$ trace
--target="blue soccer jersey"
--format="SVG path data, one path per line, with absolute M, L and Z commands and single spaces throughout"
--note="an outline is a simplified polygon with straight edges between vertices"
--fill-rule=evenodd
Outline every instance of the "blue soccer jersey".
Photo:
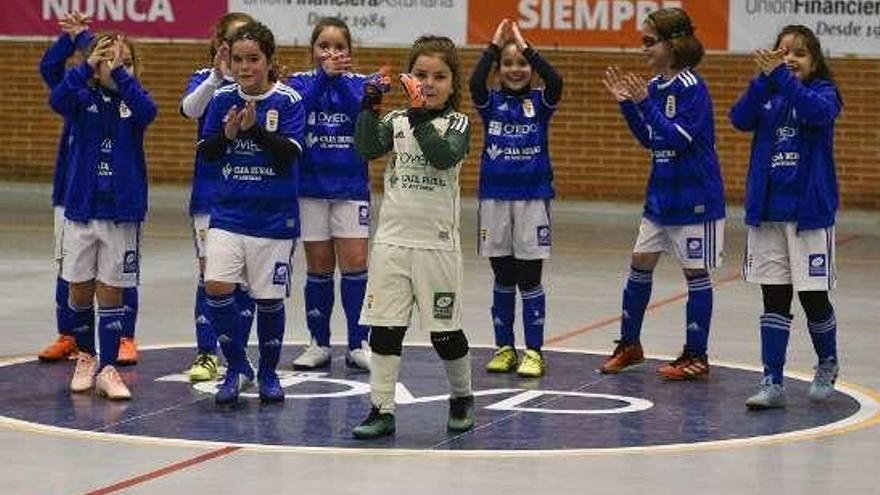
M 77 51 L 86 52 L 94 36 L 89 30 L 80 32 L 73 41 L 67 33 L 62 33 L 57 39 L 46 51 L 40 62 L 39 69 L 41 76 L 50 90 L 63 80 L 65 73 L 66 62 Z M 71 146 L 75 138 L 71 132 L 71 122 L 65 117 L 56 155 L 56 163 L 53 178 L 52 201 L 54 206 L 64 206 L 64 196 L 67 185 L 67 175 L 68 161 L 71 154 Z
M 157 107 L 152 98 L 134 77 L 121 67 L 111 70 L 111 76 L 117 85 L 117 92 L 90 86 L 96 71 L 88 64 L 84 63 L 66 72 L 62 82 L 53 88 L 49 101 L 52 108 L 70 122 L 71 132 L 77 138 L 71 143 L 64 200 L 66 218 L 80 223 L 95 219 L 129 222 L 143 221 L 147 208 L 147 192 L 146 163 L 144 152 L 144 135 L 147 127 L 156 117 Z
M 642 145 L 650 149 L 652 156 L 652 168 L 648 184 L 644 209 L 644 216 L 659 225 L 686 225 L 724 218 L 725 208 L 723 183 L 715 147 L 715 137 L 712 102 L 704 80 L 693 70 L 684 70 L 668 81 L 656 76 L 648 85 L 648 97 L 637 105 L 628 100 L 621 103 L 621 109 L 632 132 Z
M 515 95 L 505 91 L 492 90 L 487 102 L 477 108 L 483 120 L 485 142 L 481 158 L 481 168 L 479 184 L 479 199 L 519 200 L 546 199 L 554 198 L 553 173 L 549 154 L 548 139 L 549 123 L 555 108 L 545 101 L 543 89 L 532 89 L 523 95 Z
M 221 173 L 216 165 L 208 163 L 197 154 L 195 160 L 189 210 L 191 215 L 210 213 L 215 187 Z M 190 94 L 212 75 L 213 68 L 206 68 L 195 71 L 188 82 L 184 93 L 184 97 Z M 197 136 L 201 136 L 207 112 L 204 112 L 197 120 Z M 225 78 L 220 81 L 220 88 L 235 82 Z
M 250 236 L 279 239 L 295 238 L 299 236 L 299 217 L 297 197 L 297 175 L 294 163 L 278 163 L 255 140 L 240 134 L 227 144 L 225 155 L 215 163 L 220 173 L 211 211 L 211 227 Z M 300 95 L 290 87 L 276 82 L 272 89 L 259 96 L 244 95 L 236 83 L 217 90 L 208 108 L 201 140 L 224 132 L 224 118 L 232 106 L 242 109 L 251 100 L 256 102 L 257 125 L 269 132 L 291 140 L 301 151 L 305 122 L 305 117 Z
M 796 109 L 780 95 L 776 95 L 771 100 L 771 105 L 785 106 L 785 110 L 781 113 L 782 119 L 775 125 L 775 138 L 771 160 L 766 201 L 762 215 L 762 219 L 768 221 L 793 221 L 797 219 L 799 193 L 798 178 L 801 145 L 800 126 L 797 121 Z
M 364 83 L 367 76 L 349 73 L 330 78 L 322 69 L 293 74 L 286 83 L 302 95 L 306 116 L 305 150 L 299 164 L 299 196 L 327 199 L 368 200 L 370 195 L 367 163 L 357 153 L 354 147 L 354 130 L 364 92 Z

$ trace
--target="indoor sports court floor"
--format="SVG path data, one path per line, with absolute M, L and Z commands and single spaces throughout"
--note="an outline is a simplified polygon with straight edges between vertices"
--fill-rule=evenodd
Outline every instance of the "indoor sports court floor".
M 288 401 L 264 408 L 251 396 L 233 409 L 215 408 L 209 385 L 194 388 L 180 377 L 192 357 L 192 298 L 195 268 L 185 208 L 186 189 L 160 186 L 151 192 L 151 215 L 145 231 L 138 339 L 143 351 L 140 364 L 123 371 L 136 397 L 129 403 L 113 403 L 88 395 L 72 396 L 65 391 L 73 363 L 37 364 L 34 354 L 51 339 L 54 329 L 51 215 L 48 186 L 0 183 L 0 494 L 22 494 L 371 493 L 454 494 L 573 493 L 880 494 L 880 331 L 880 213 L 842 213 L 837 230 L 839 287 L 835 294 L 842 368 L 838 391 L 827 404 L 810 404 L 805 397 L 813 356 L 802 313 L 797 307 L 788 360 L 788 409 L 748 413 L 742 403 L 760 378 L 757 321 L 760 310 L 759 290 L 740 281 L 738 274 L 744 239 L 740 211 L 730 212 L 725 265 L 715 274 L 715 308 L 710 349 L 712 379 L 701 383 L 663 383 L 653 375 L 658 359 L 620 376 L 604 376 L 594 372 L 617 335 L 620 291 L 639 217 L 639 205 L 558 202 L 554 209 L 554 249 L 544 277 L 548 299 L 547 354 L 550 374 L 538 381 L 483 373 L 492 338 L 489 316 L 491 275 L 488 263 L 474 255 L 475 200 L 465 198 L 462 229 L 465 255 L 464 327 L 474 347 L 474 384 L 477 395 L 477 429 L 456 437 L 445 433 L 445 378 L 424 334 L 415 329 L 409 332 L 399 387 L 398 432 L 395 438 L 359 444 L 348 432 L 368 412 L 367 376 L 346 371 L 339 348 L 329 371 L 309 374 L 289 372 L 289 363 L 306 339 L 301 291 L 304 268 L 301 250 L 296 254 L 294 291 L 288 305 L 287 340 L 282 366 Z M 647 354 L 661 359 L 677 355 L 683 342 L 684 280 L 672 262 L 664 260 L 655 274 L 653 298 L 642 335 Z M 337 307 L 333 328 L 336 338 L 344 336 L 344 322 Z

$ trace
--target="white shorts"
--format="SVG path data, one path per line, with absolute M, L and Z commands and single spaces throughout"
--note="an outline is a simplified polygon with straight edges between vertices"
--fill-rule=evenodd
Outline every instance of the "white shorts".
M 457 330 L 461 328 L 461 300 L 463 273 L 461 252 L 420 249 L 375 243 L 370 251 L 369 276 L 359 321 L 360 325 L 406 327 L 410 324 L 414 303 L 418 308 L 419 329 L 429 332 Z
M 206 257 L 206 244 L 210 221 L 210 214 L 194 214 L 191 218 L 192 233 L 196 257 L 200 259 Z
M 836 287 L 835 250 L 835 228 L 831 227 L 798 232 L 794 222 L 764 222 L 758 227 L 748 227 L 747 244 L 742 271 L 744 280 L 750 283 L 780 285 L 792 285 L 795 291 L 828 291 Z
M 524 260 L 549 258 L 552 241 L 551 218 L 551 200 L 520 200 L 514 201 L 490 199 L 479 200 L 478 211 L 478 254 L 484 257 L 514 256 L 515 258 Z
M 121 223 L 105 220 L 92 220 L 87 223 L 81 223 L 65 220 L 63 228 L 62 277 L 66 282 L 79 283 L 95 279 L 109 286 L 123 288 L 136 287 L 139 282 L 140 250 L 140 222 Z
M 251 297 L 255 299 L 281 299 L 289 296 L 290 291 L 291 263 L 295 243 L 294 239 L 276 239 L 256 237 L 233 233 L 215 228 L 210 228 L 207 233 L 205 280 L 247 285 Z
M 651 253 L 666 252 L 675 257 L 684 269 L 702 269 L 711 270 L 721 266 L 723 259 L 723 247 L 725 219 L 687 225 L 665 226 L 659 225 L 648 219 L 643 217 L 640 224 L 638 236 L 633 251 L 635 253 Z
M 64 215 L 64 206 L 55 206 L 53 209 L 53 225 L 54 247 L 53 253 L 54 259 L 59 265 L 62 261 L 63 247 L 63 228 L 65 220 Z
M 314 198 L 300 197 L 299 201 L 301 228 L 301 238 L 304 242 L 325 241 L 334 238 L 368 238 L 370 225 L 370 201 L 346 200 L 333 200 Z

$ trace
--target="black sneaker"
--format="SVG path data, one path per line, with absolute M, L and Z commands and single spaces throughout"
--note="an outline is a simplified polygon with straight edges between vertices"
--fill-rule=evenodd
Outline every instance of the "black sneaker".
M 463 432 L 471 430 L 474 426 L 475 422 L 474 405 L 474 395 L 469 395 L 461 397 L 451 398 L 449 402 L 449 414 L 447 426 L 449 431 L 458 432 Z
M 389 413 L 382 413 L 378 407 L 373 406 L 367 418 L 352 430 L 353 436 L 358 439 L 372 439 L 391 435 L 395 433 L 395 418 L 393 414 Z

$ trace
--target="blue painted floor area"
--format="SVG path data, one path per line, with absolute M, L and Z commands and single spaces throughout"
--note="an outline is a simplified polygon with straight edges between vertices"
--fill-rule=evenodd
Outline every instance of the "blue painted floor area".
M 743 405 L 744 399 L 752 392 L 761 375 L 755 371 L 713 366 L 710 380 L 695 382 L 666 382 L 653 373 L 662 362 L 655 360 L 615 376 L 601 375 L 595 371 L 605 358 L 596 354 L 545 350 L 551 371 L 540 380 L 522 379 L 513 374 L 493 375 L 481 370 L 493 350 L 472 348 L 477 412 L 477 429 L 457 436 L 446 432 L 448 386 L 442 364 L 430 346 L 407 346 L 405 350 L 398 388 L 397 433 L 394 437 L 372 441 L 354 440 L 349 431 L 369 413 L 368 375 L 348 370 L 340 360 L 318 373 L 280 372 L 289 398 L 282 404 L 261 405 L 253 389 L 235 406 L 216 407 L 211 392 L 214 383 L 192 386 L 181 373 L 193 356 L 190 347 L 144 350 L 139 365 L 120 369 L 136 400 L 114 403 L 91 394 L 70 394 L 67 387 L 74 362 L 45 364 L 34 361 L 0 367 L 0 415 L 39 424 L 72 429 L 150 437 L 281 446 L 480 450 L 530 450 L 593 449 L 699 443 L 786 433 L 827 425 L 857 413 L 860 403 L 839 391 L 826 403 L 816 404 L 807 401 L 808 382 L 787 379 L 788 409 L 750 413 Z M 285 357 L 297 356 L 300 346 L 286 346 Z M 341 357 L 346 349 L 337 346 L 334 353 Z

